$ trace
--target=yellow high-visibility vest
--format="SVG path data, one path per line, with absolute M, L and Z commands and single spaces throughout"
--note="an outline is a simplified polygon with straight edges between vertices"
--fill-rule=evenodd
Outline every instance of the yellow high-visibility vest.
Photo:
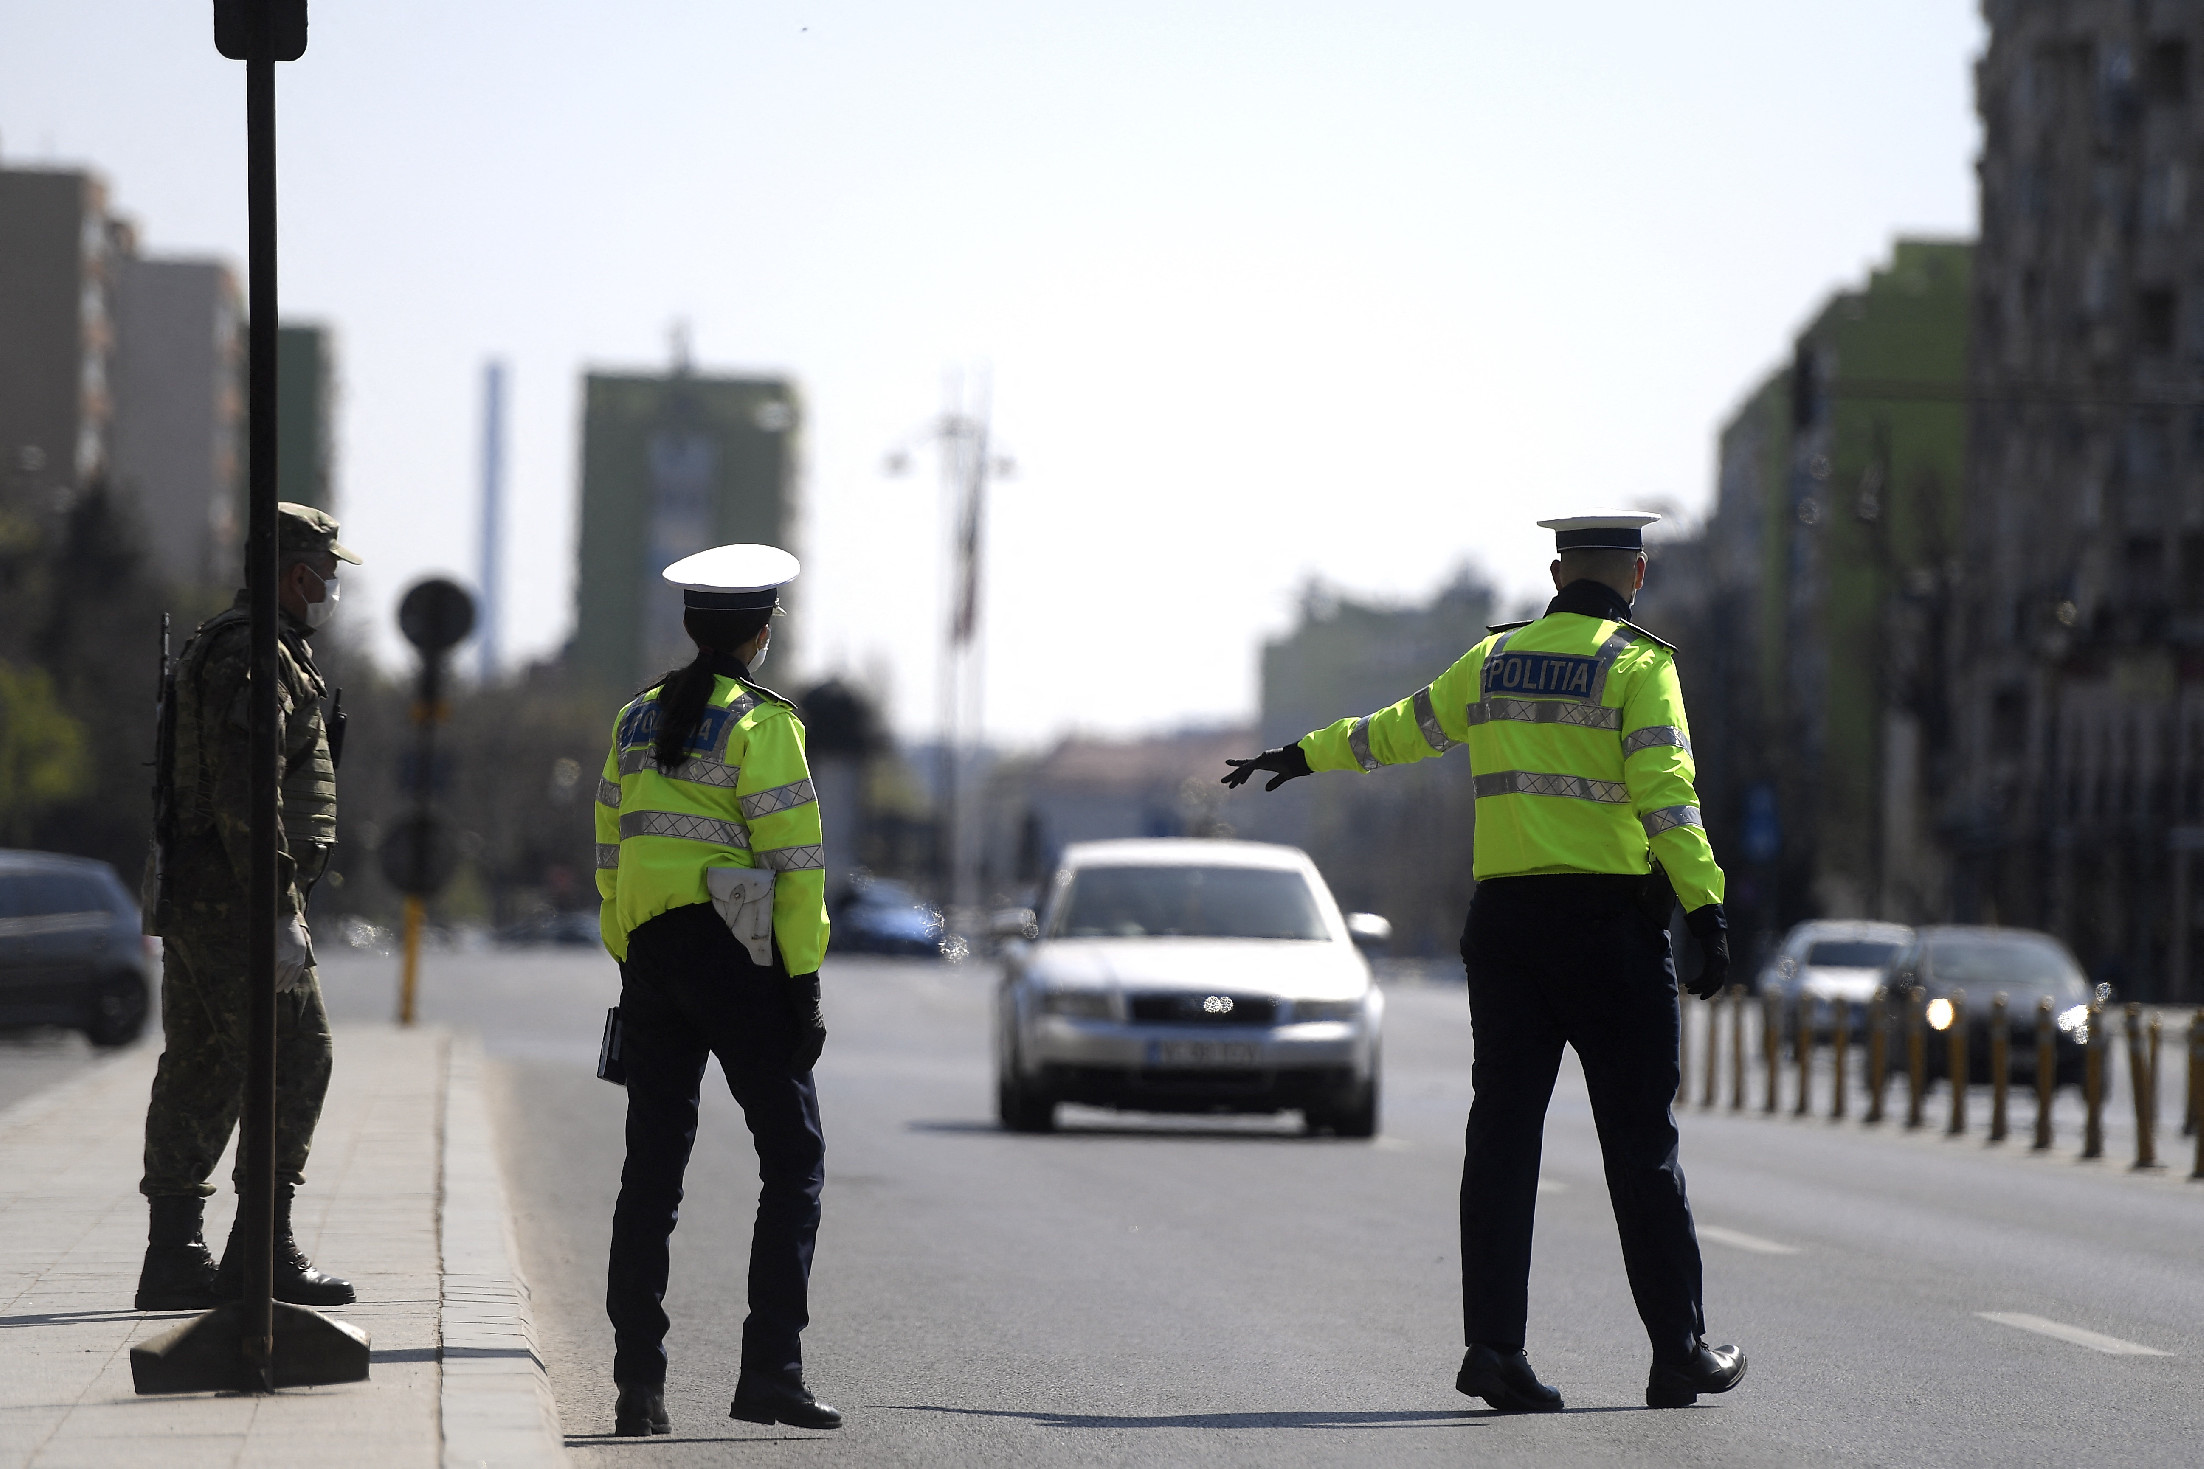
M 1556 612 L 1487 636 L 1428 687 L 1372 715 L 1339 721 L 1299 741 L 1313 770 L 1369 770 L 1431 758 L 1465 743 L 1469 748 L 1475 801 L 1474 874 L 1476 878 L 1573 872 L 1646 875 L 1657 858 L 1687 912 L 1723 899 L 1724 883 L 1701 819 L 1683 697 L 1669 646 L 1628 622 L 1569 612 Z
M 599 929 L 610 953 L 624 961 L 630 934 L 644 922 L 677 906 L 711 902 L 704 873 L 717 865 L 773 870 L 774 938 L 790 975 L 817 971 L 829 938 L 820 814 L 805 755 L 803 727 L 789 702 L 761 687 L 720 674 L 683 761 L 662 770 L 655 756 L 659 689 L 648 690 L 621 710 L 598 788 L 595 808 L 597 885 L 602 899 Z

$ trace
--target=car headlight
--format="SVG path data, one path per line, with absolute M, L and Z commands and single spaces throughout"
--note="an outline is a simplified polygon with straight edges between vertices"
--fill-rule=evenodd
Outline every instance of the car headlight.
M 1107 991 L 1091 989 L 1058 989 L 1045 991 L 1041 997 L 1040 1007 L 1043 1013 L 1081 1019 L 1113 1019 L 1114 1009 L 1111 995 Z
M 1357 997 L 1352 999 L 1300 1000 L 1293 1003 L 1293 1016 L 1298 1021 L 1349 1021 L 1359 1017 L 1364 1007 L 1364 999 Z
M 1938 997 L 1929 1001 L 1925 1010 L 1925 1018 L 1929 1027 L 1938 1031 L 1948 1030 L 1953 1023 L 1955 1014 L 1953 1005 L 1947 998 Z
M 2056 1018 L 2057 1029 L 2071 1033 L 2077 1033 L 2086 1029 L 2089 1013 L 2087 1005 L 2076 1005 L 2059 1014 Z

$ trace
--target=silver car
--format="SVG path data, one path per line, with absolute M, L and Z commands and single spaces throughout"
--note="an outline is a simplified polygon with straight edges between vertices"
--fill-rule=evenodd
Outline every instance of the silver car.
M 0 1026 L 52 1025 L 81 1029 L 96 1046 L 127 1045 L 140 1035 L 149 1017 L 156 948 L 141 932 L 139 911 L 132 895 L 107 863 L 43 852 L 0 850 Z
M 1172 839 L 1094 842 L 1070 846 L 1053 880 L 1034 941 L 1009 946 L 997 1011 L 998 1111 L 1005 1128 L 1031 1132 L 1051 1129 L 1059 1102 L 1141 1111 L 1270 1113 L 1299 1108 L 1309 1131 L 1370 1138 L 1378 1129 L 1382 999 L 1348 924 L 1310 858 L 1295 848 L 1246 842 Z
M 1863 1033 L 1866 1007 L 1877 987 L 1888 984 L 1893 968 L 1914 944 L 1914 929 L 1901 924 L 1864 920 L 1811 920 L 1794 926 L 1761 978 L 1761 993 L 1780 996 L 1785 1014 L 1786 1038 L 1797 1023 L 1798 1005 L 1805 1003 L 1816 1039 L 1827 1038 L 1833 1030 L 1836 1005 L 1850 1005 L 1850 1034 Z

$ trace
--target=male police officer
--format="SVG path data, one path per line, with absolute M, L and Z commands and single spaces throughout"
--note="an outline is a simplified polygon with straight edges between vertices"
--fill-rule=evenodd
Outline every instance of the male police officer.
M 1543 1123 L 1564 1043 L 1576 1047 L 1587 1082 L 1630 1285 L 1654 1350 L 1646 1397 L 1649 1407 L 1680 1407 L 1735 1386 L 1746 1370 L 1743 1352 L 1703 1342 L 1700 1258 L 1685 1192 L 1671 1103 L 1679 1084 L 1679 1012 L 1665 923 L 1679 896 L 1707 960 L 1692 992 L 1713 995 L 1728 972 L 1722 877 L 1700 821 L 1687 725 L 1671 647 L 1627 619 L 1645 572 L 1641 528 L 1658 516 L 1626 511 L 1539 522 L 1556 531 L 1555 596 L 1539 620 L 1500 626 L 1429 686 L 1378 713 L 1337 723 L 1233 766 L 1224 783 L 1237 788 L 1259 770 L 1273 773 L 1266 790 L 1317 770 L 1363 770 L 1420 760 L 1468 744 L 1475 798 L 1474 896 L 1462 942 L 1474 1028 L 1473 1089 L 1461 1199 L 1466 1351 L 1456 1387 L 1502 1411 L 1559 1411 L 1561 1394 L 1537 1380 L 1524 1352 L 1533 1220 Z
M 251 829 L 248 694 L 250 627 L 247 593 L 240 591 L 231 608 L 203 623 L 178 660 L 164 693 L 157 773 L 156 854 L 146 905 L 149 929 L 164 939 L 162 1007 L 165 1046 L 153 1085 L 146 1122 L 144 1192 L 151 1207 L 150 1241 L 134 1301 L 139 1310 L 198 1309 L 241 1293 L 242 1257 L 234 1230 L 218 1271 L 200 1234 L 209 1178 L 237 1121 L 246 1080 L 248 1012 L 247 880 Z M 309 505 L 279 504 L 278 713 L 282 746 L 278 840 L 275 1296 L 303 1306 L 341 1305 L 355 1299 L 350 1283 L 314 1270 L 293 1241 L 290 1213 L 329 1080 L 332 1044 L 305 921 L 307 898 L 325 868 L 335 837 L 335 765 L 321 703 L 327 693 L 307 643 L 337 607 L 337 564 L 360 559 L 336 540 L 337 520 Z

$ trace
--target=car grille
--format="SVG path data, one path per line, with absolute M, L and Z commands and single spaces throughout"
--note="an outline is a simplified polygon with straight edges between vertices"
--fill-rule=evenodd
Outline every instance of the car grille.
M 1233 1026 L 1268 1026 L 1276 1023 L 1279 1004 L 1273 997 L 1219 994 L 1136 994 L 1129 998 L 1129 1014 L 1135 1022 Z

